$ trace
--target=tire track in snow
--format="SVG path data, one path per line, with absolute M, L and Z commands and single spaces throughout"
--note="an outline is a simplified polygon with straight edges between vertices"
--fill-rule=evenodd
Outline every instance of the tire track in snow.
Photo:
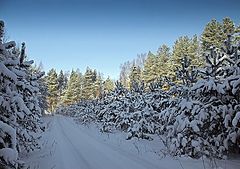
M 139 163 L 146 167 L 147 168 L 155 169 L 159 169 L 159 166 L 156 165 L 143 158 L 137 157 L 136 157 L 134 153 L 129 152 L 123 149 L 121 149 L 121 147 L 115 145 L 109 144 L 108 143 L 101 140 L 98 140 L 100 143 L 106 146 L 112 150 L 113 151 L 117 152 L 117 153 L 122 155 L 123 156 L 127 156 L 133 161 L 137 163 Z M 95 137 L 88 133 L 83 129 L 79 127 L 78 127 L 81 132 L 82 132 L 90 138 L 92 139 L 96 139 Z
M 81 150 L 83 156 L 84 154 L 85 159 L 87 159 L 89 165 L 91 162 L 91 169 L 113 169 L 111 168 L 120 169 L 125 169 L 124 165 L 125 166 L 123 158 L 126 158 L 121 156 L 118 158 L 115 157 L 116 153 L 111 151 L 111 153 L 110 154 L 108 150 L 107 152 L 105 151 L 110 149 L 104 145 L 100 144 L 97 140 L 91 138 L 87 135 L 79 130 L 78 125 L 74 122 L 68 118 L 63 116 L 58 116 L 58 118 L 60 122 L 58 122 L 60 127 L 60 125 L 62 126 L 61 130 L 68 130 L 71 132 L 64 132 L 65 134 L 64 138 L 65 137 L 69 139 L 72 143 L 76 149 Z M 74 133 L 74 135 L 70 134 Z
M 161 167 L 156 165 L 155 165 L 144 159 L 132 156 L 133 154 L 123 151 L 120 149 L 116 147 L 107 144 L 89 135 L 90 134 L 85 132 L 87 131 L 82 131 L 78 125 L 71 119 L 61 116 L 56 117 L 58 118 L 61 123 L 61 130 L 67 129 L 71 131 L 65 133 L 65 137 L 68 138 L 72 145 L 77 149 L 81 149 L 82 155 L 84 155 L 86 161 L 87 161 L 91 162 L 93 169 L 97 168 L 106 169 L 114 168 L 121 169 L 132 167 L 142 169 L 158 169 Z M 111 165 L 106 163 L 110 162 L 112 164 Z M 75 133 L 72 136 L 71 133 Z M 96 156 L 97 156 L 98 159 L 96 159 Z M 99 156 L 96 155 L 97 153 Z
M 77 145 L 74 145 L 70 138 L 69 138 L 65 132 L 63 127 L 61 123 L 59 122 L 59 118 L 57 118 L 57 122 L 60 127 L 58 128 L 61 129 L 61 134 L 62 132 L 63 137 L 61 137 L 61 139 L 65 139 L 67 141 L 65 142 L 70 144 L 66 144 L 64 145 L 68 145 L 68 147 L 71 151 L 71 153 L 72 151 L 71 156 L 74 154 L 78 156 L 74 156 L 77 161 L 79 164 L 80 167 L 81 165 L 81 169 L 91 169 L 91 167 L 89 163 L 87 161 L 78 150 L 76 146 Z M 65 169 L 70 169 L 68 168 L 70 167 L 66 166 L 67 168 Z M 66 160 L 62 159 L 63 160 L 66 162 Z M 69 165 L 68 163 L 67 165 Z

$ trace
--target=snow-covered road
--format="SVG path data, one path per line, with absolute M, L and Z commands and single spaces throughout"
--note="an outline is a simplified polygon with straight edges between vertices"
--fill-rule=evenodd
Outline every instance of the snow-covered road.
M 46 118 L 46 122 L 48 123 L 48 128 L 41 139 L 42 149 L 23 156 L 23 160 L 26 162 L 26 166 L 31 169 L 128 169 L 182 169 L 180 168 L 191 169 L 213 168 L 205 161 L 207 167 L 203 166 L 203 162 L 200 160 L 195 160 L 184 158 L 172 159 L 171 157 L 167 157 L 160 159 L 159 155 L 158 155 L 153 152 L 160 150 L 161 146 L 160 140 L 154 138 L 154 141 L 140 140 L 132 140 L 126 141 L 122 132 L 112 134 L 100 133 L 98 128 L 93 125 L 89 127 L 83 126 L 75 123 L 73 119 L 59 115 L 54 115 L 56 116 Z M 219 163 L 222 168 L 238 169 L 240 165 L 239 160 L 230 160 L 228 161 L 222 161 Z
M 57 148 L 56 153 L 58 153 L 58 160 L 62 162 L 56 169 L 124 169 L 128 168 L 135 169 L 157 169 L 162 168 L 155 165 L 143 159 L 138 158 L 126 153 L 126 152 L 107 145 L 92 137 L 83 130 L 81 130 L 75 122 L 68 118 L 61 116 L 54 116 L 54 125 L 51 132 L 55 137 L 56 142 L 57 140 Z

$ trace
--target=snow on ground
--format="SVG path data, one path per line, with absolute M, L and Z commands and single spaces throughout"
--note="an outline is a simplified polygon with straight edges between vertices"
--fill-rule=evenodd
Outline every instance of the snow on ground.
M 41 150 L 24 155 L 21 156 L 26 162 L 26 166 L 28 166 L 32 169 L 127 169 L 125 168 L 134 169 L 195 169 L 212 168 L 209 161 L 205 159 L 203 164 L 203 160 L 196 160 L 185 158 L 174 159 L 170 157 L 164 157 L 161 152 L 162 147 L 160 139 L 156 137 L 153 141 L 133 139 L 134 140 L 125 140 L 126 134 L 122 132 L 118 132 L 113 134 L 100 133 L 96 125 L 84 126 L 75 123 L 75 122 L 72 118 L 56 115 L 45 119 L 48 125 L 48 129 L 43 136 L 41 141 L 43 146 Z M 240 159 L 232 159 L 230 160 L 217 161 L 219 168 L 228 169 L 240 169 Z

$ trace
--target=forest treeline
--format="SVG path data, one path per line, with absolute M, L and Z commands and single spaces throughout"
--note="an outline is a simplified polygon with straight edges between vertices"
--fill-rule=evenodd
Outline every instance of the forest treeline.
M 227 35 L 235 34 L 240 32 L 240 26 L 237 26 L 230 18 L 226 17 L 220 22 L 214 19 L 208 22 L 199 38 L 196 34 L 192 37 L 184 36 L 179 37 L 175 42 L 172 48 L 164 44 L 160 46 L 156 53 L 150 51 L 146 54 L 141 54 L 137 56 L 137 58 L 132 61 L 127 61 L 120 66 L 120 76 L 118 81 L 126 88 L 131 89 L 134 82 L 144 83 L 146 90 L 151 83 L 159 81 L 165 78 L 177 83 L 176 70 L 181 67 L 181 60 L 185 57 L 191 60 L 191 67 L 200 67 L 204 66 L 204 60 L 203 53 L 212 46 L 220 48 L 223 43 L 227 39 Z M 45 83 L 48 87 L 49 96 L 48 94 L 49 111 L 54 111 L 57 106 L 62 105 L 69 105 L 84 100 L 94 99 L 103 97 L 108 92 L 113 90 L 115 86 L 115 82 L 109 77 L 104 80 L 101 73 L 88 67 L 84 73 L 82 73 L 78 70 L 72 70 L 70 74 L 61 70 L 58 75 L 55 69 L 51 69 L 47 74 Z M 233 40 L 235 41 L 240 40 L 238 36 Z M 170 86 L 164 86 L 166 89 Z

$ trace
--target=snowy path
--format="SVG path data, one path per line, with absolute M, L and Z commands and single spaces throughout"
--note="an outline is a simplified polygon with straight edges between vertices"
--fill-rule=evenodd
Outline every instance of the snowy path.
M 41 150 L 33 152 L 22 158 L 30 169 L 128 169 L 182 169 L 180 168 L 189 169 L 203 169 L 202 160 L 195 160 L 184 158 L 180 158 L 177 160 L 167 157 L 160 159 L 159 156 L 153 153 L 155 150 L 159 149 L 161 145 L 159 140 L 152 141 L 150 142 L 146 140 L 137 140 L 125 141 L 123 133 L 117 133 L 110 135 L 100 133 L 97 128 L 90 128 L 76 124 L 72 119 L 64 116 L 57 115 L 52 117 L 48 117 L 46 121 L 48 124 L 48 129 L 42 137 L 42 143 L 43 147 Z M 240 160 L 232 160 L 230 161 L 221 161 L 221 165 L 222 169 L 239 169 L 240 164 Z M 209 164 L 207 168 L 212 168 Z
M 137 158 L 123 151 L 122 153 L 120 149 L 118 150 L 99 141 L 89 135 L 79 128 L 77 124 L 73 123 L 75 122 L 70 119 L 62 116 L 54 116 L 54 125 L 51 134 L 55 135 L 55 139 L 57 142 L 57 148 L 56 152 L 59 159 L 56 161 L 61 161 L 61 164 L 56 167 L 58 169 L 124 169 L 128 168 L 135 169 L 160 169 L 160 167 L 153 164 L 143 159 Z

